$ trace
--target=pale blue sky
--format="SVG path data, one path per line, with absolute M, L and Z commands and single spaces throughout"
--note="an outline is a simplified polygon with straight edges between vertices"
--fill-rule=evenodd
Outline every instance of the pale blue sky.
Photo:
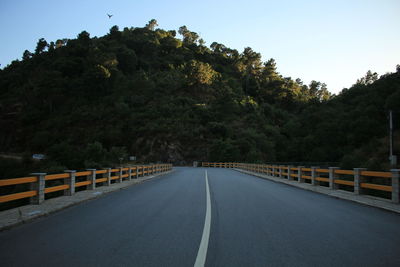
M 297 0 L 264 1 L 253 0 L 241 1 L 213 0 L 193 1 L 173 0 L 167 1 L 155 0 L 151 1 L 137 0 L 72 0 L 68 1 L 0 0 L 0 29 L 1 43 L 0 62 L 2 68 L 13 60 L 21 57 L 24 50 L 34 51 L 38 39 L 42 37 L 49 41 L 65 38 L 75 38 L 81 31 L 86 30 L 93 36 L 101 36 L 107 33 L 112 26 L 127 27 L 142 27 L 152 18 L 157 19 L 160 28 L 167 30 L 176 30 L 184 24 L 192 31 L 198 32 L 208 45 L 215 41 L 242 52 L 247 45 L 262 54 L 264 62 L 272 57 L 277 61 L 278 70 L 284 77 L 301 78 L 306 84 L 315 79 L 326 83 L 330 91 L 336 93 L 345 87 L 349 87 L 370 69 L 381 74 L 395 71 L 396 64 L 400 64 L 400 0 Z M 107 16 L 106 12 L 114 15 L 110 20 Z

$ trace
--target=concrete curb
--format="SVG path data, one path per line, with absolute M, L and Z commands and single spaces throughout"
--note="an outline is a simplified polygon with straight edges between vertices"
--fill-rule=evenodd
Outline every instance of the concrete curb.
M 105 186 L 99 187 L 94 190 L 87 190 L 75 193 L 73 196 L 62 196 L 44 201 L 41 205 L 27 205 L 12 209 L 0 212 L 0 231 L 7 230 L 18 225 L 30 222 L 37 219 L 79 204 L 91 200 L 96 199 L 106 194 L 127 188 L 144 182 L 173 172 L 175 170 L 171 170 L 166 172 L 144 177 L 140 177 L 136 179 L 132 179 L 131 181 L 124 181 L 121 183 L 116 183 L 109 186 Z
M 288 185 L 306 190 L 330 196 L 336 198 L 342 199 L 354 202 L 368 206 L 374 207 L 400 214 L 400 205 L 392 203 L 391 201 L 371 196 L 361 195 L 356 195 L 351 192 L 340 190 L 334 190 L 327 188 L 319 186 L 312 185 L 307 183 L 300 183 L 296 181 L 283 178 L 274 177 L 262 174 L 234 168 L 234 170 L 264 179 L 270 180 L 278 183 L 282 183 Z

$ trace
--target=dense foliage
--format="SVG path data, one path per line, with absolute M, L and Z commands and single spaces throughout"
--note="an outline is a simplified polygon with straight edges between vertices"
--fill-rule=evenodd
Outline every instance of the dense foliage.
M 185 163 L 194 160 L 256 162 L 294 162 L 298 161 L 339 162 L 344 166 L 364 166 L 378 169 L 387 167 L 388 145 L 388 132 L 387 111 L 391 109 L 398 110 L 400 101 L 400 71 L 380 77 L 370 72 L 349 89 L 345 89 L 337 96 L 331 96 L 325 84 L 315 81 L 308 85 L 278 74 L 274 59 L 261 62 L 261 55 L 248 47 L 241 53 L 214 41 L 208 48 L 199 35 L 183 26 L 178 31 L 182 38 L 176 38 L 176 32 L 156 29 L 157 22 L 153 19 L 143 28 L 125 28 L 121 31 L 115 25 L 106 36 L 91 38 L 88 32 L 83 31 L 74 39 L 50 42 L 40 39 L 34 52 L 25 51 L 22 61 L 15 61 L 0 72 L 0 151 L 4 154 L 23 155 L 23 160 L 1 159 L 0 176 L 15 175 L 38 168 L 48 171 L 97 167 L 118 163 L 129 155 L 137 156 L 139 161 Z M 34 153 L 44 153 L 47 159 L 39 163 L 32 162 L 29 156 Z M 398 117 L 394 125 L 400 125 Z

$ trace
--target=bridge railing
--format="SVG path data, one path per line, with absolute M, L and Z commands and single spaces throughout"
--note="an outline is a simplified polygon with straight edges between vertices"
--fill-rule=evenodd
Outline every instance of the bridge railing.
M 172 164 L 153 164 L 149 165 L 145 165 L 129 167 L 123 167 L 112 169 L 110 168 L 98 170 L 94 169 L 88 169 L 85 171 L 76 172 L 75 170 L 68 170 L 63 173 L 58 174 L 32 173 L 31 176 L 27 177 L 8 179 L 0 179 L 0 189 L 9 186 L 28 184 L 29 190 L 0 196 L 0 203 L 8 202 L 21 199 L 29 198 L 31 204 L 41 204 L 45 199 L 45 194 L 56 192 L 63 191 L 63 195 L 70 196 L 74 195 L 76 190 L 92 190 L 99 186 L 104 185 L 110 186 L 113 183 L 120 183 L 127 180 L 129 181 L 136 178 L 164 172 L 168 171 L 172 169 Z M 53 182 L 58 181 L 58 183 Z
M 268 176 L 273 177 L 296 181 L 302 183 L 308 183 L 315 186 L 321 186 L 329 188 L 333 190 L 344 190 L 353 192 L 359 195 L 372 195 L 380 197 L 387 196 L 393 203 L 400 203 L 400 186 L 399 169 L 393 169 L 389 172 L 369 171 L 364 168 L 355 168 L 352 170 L 345 170 L 335 167 L 321 168 L 317 166 L 308 167 L 302 166 L 271 165 L 267 164 L 254 164 L 227 162 L 203 162 L 202 167 L 229 168 L 238 168 L 252 172 L 264 174 Z

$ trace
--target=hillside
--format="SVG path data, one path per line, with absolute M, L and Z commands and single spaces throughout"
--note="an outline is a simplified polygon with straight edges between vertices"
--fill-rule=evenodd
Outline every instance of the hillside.
M 208 48 L 200 37 L 183 26 L 179 29 L 180 39 L 175 31 L 156 29 L 156 21 L 152 20 L 143 28 L 125 28 L 121 30 L 115 25 L 106 36 L 91 38 L 88 32 L 83 31 L 74 39 L 50 42 L 40 39 L 34 52 L 25 51 L 21 61 L 15 61 L 0 72 L 0 153 L 21 155 L 23 159 L 2 158 L 0 169 L 0 177 L 23 175 L 34 170 L 54 171 L 116 165 L 133 155 L 143 162 L 168 162 L 184 164 L 195 160 L 257 162 L 338 162 L 344 166 L 368 167 L 377 169 L 388 168 L 388 132 L 387 113 L 389 109 L 400 110 L 400 71 L 380 77 L 369 72 L 352 87 L 344 90 L 337 96 L 331 96 L 325 84 L 315 81 L 306 86 L 301 80 L 281 76 L 276 69 L 276 62 L 272 59 L 262 63 L 261 55 L 248 47 L 242 53 L 214 41 Z M 46 154 L 46 160 L 38 163 L 30 159 L 33 153 Z M 397 131 L 395 143 L 399 152 L 399 135 Z M 395 125 L 400 125 L 400 116 L 395 116 Z

